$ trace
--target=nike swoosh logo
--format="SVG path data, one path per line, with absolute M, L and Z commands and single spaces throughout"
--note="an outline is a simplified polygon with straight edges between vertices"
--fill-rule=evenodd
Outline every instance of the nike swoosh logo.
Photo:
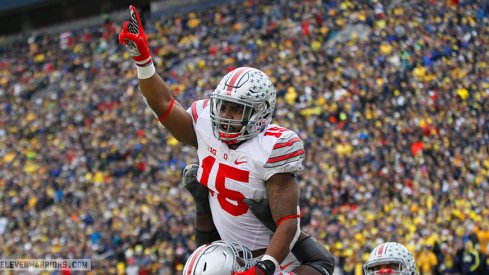
M 246 161 L 241 161 L 235 160 L 234 164 L 237 165 L 239 165 L 248 162 Z
M 285 269 L 293 263 L 294 262 L 289 262 L 288 264 L 284 265 L 285 266 L 280 265 L 280 270 L 284 270 Z

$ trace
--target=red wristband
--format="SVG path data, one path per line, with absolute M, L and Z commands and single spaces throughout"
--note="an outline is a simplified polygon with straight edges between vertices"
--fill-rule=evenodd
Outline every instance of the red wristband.
M 162 115 L 158 118 L 159 122 L 163 122 L 163 120 L 165 120 L 169 114 L 175 102 L 175 99 L 173 98 L 168 108 L 163 115 Z
M 282 218 L 277 222 L 276 223 L 277 228 L 280 224 L 281 223 L 284 221 L 289 219 L 300 218 L 300 214 L 294 214 L 296 215 L 292 215 L 286 216 Z

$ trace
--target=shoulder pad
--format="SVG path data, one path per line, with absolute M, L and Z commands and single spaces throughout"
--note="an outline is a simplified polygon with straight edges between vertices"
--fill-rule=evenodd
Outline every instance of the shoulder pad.
M 299 136 L 295 132 L 288 130 L 290 131 L 282 132 L 279 138 L 277 138 L 269 157 L 264 167 L 267 168 L 271 168 L 281 166 L 290 163 L 302 160 L 304 158 L 305 152 L 303 143 Z

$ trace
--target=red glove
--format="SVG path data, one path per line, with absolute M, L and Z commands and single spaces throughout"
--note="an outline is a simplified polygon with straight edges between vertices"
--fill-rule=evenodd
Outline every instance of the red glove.
M 236 272 L 231 275 L 267 275 L 263 271 L 259 269 L 256 266 L 242 272 Z
M 275 265 L 272 261 L 268 260 L 264 260 L 266 261 L 260 261 L 253 267 L 245 271 L 241 272 L 236 272 L 231 275 L 270 275 L 274 274 L 275 270 Z
M 129 7 L 131 18 L 130 20 L 125 22 L 119 35 L 119 44 L 124 44 L 128 49 L 129 53 L 133 58 L 137 66 L 143 67 L 152 64 L 152 60 L 146 36 L 145 35 L 138 12 L 134 6 L 130 5 Z

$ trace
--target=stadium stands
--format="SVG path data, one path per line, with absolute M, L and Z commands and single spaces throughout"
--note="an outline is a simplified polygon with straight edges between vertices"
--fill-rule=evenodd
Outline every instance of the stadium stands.
M 278 90 L 278 107 L 276 118 L 280 125 L 296 130 L 306 144 L 305 171 L 298 180 L 301 186 L 302 228 L 322 241 L 337 256 L 337 274 L 361 274 L 361 265 L 372 248 L 382 241 L 398 241 L 413 251 L 422 274 L 489 274 L 489 74 L 488 61 L 489 3 L 481 0 L 373 1 L 247 1 L 166 17 L 147 19 L 145 28 L 158 68 L 182 104 L 189 106 L 194 100 L 207 97 L 225 72 L 239 66 L 247 65 L 260 68 L 270 75 Z M 116 38 L 122 22 L 108 22 L 103 25 L 55 34 L 38 34 L 1 48 L 0 60 L 0 258 L 90 258 L 95 260 L 94 274 L 178 274 L 195 246 L 193 239 L 193 206 L 190 196 L 179 185 L 183 166 L 197 161 L 193 149 L 179 144 L 160 127 L 138 95 L 136 72 L 124 48 L 118 45 Z

